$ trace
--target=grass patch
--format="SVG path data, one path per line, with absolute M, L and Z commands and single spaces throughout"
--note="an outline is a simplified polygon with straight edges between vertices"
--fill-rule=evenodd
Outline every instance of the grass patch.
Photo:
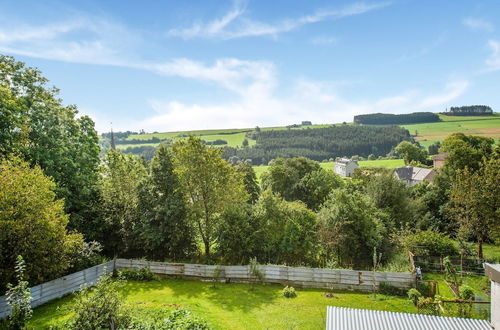
M 496 262 L 500 263 L 500 245 L 490 244 L 483 244 L 483 250 L 484 258 L 487 259 L 495 260 Z
M 296 289 L 298 294 L 296 298 L 290 299 L 283 297 L 282 291 L 283 287 L 274 285 L 256 285 L 254 290 L 250 290 L 250 285 L 244 284 L 221 284 L 214 290 L 211 283 L 185 280 L 163 279 L 159 281 L 145 282 L 129 282 L 119 290 L 125 295 L 127 306 L 135 310 L 139 311 L 181 307 L 190 310 L 194 315 L 204 319 L 213 327 L 217 329 L 243 329 L 247 328 L 258 329 L 315 329 L 324 328 L 326 315 L 326 306 L 334 306 L 415 313 L 416 309 L 411 302 L 404 297 L 396 297 L 377 294 L 376 300 L 372 294 L 348 292 L 335 292 L 330 299 L 325 294 L 325 290 L 313 289 Z M 29 323 L 29 327 L 39 329 L 61 324 L 70 317 L 70 312 L 73 296 L 69 296 L 46 304 L 35 309 L 33 318 Z

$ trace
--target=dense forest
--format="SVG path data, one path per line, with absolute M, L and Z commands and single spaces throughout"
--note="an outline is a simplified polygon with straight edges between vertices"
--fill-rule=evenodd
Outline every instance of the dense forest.
M 493 114 L 493 111 L 491 107 L 484 105 L 472 105 L 470 106 L 450 107 L 449 111 L 445 112 L 446 115 L 461 116 L 472 116 L 489 115 Z
M 281 130 L 261 131 L 255 134 L 256 140 L 256 145 L 250 148 L 236 148 L 228 147 L 224 149 L 223 157 L 227 159 L 233 156 L 243 159 L 250 159 L 253 165 L 267 164 L 270 160 L 278 158 L 303 157 L 318 161 L 341 156 L 350 156 L 357 155 L 366 157 L 372 154 L 376 156 L 384 156 L 401 141 L 412 141 L 412 137 L 406 129 L 394 126 L 386 127 L 373 127 L 345 125 L 331 126 L 331 127 L 311 129 L 293 130 Z
M 375 125 L 388 125 L 411 124 L 415 123 L 436 122 L 441 120 L 438 115 L 434 113 L 428 112 L 414 112 L 416 113 L 404 114 L 385 114 L 381 113 L 367 114 L 354 116 L 354 123 L 360 124 Z

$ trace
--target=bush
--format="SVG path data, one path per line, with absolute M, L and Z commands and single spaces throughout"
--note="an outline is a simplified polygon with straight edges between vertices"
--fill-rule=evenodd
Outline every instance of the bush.
M 136 269 L 123 269 L 118 272 L 118 278 L 122 280 L 144 281 L 148 281 L 155 280 L 159 279 L 158 275 L 154 274 L 149 268 L 145 267 L 144 268 Z
M 459 254 L 453 240 L 444 234 L 436 231 L 428 230 L 424 231 L 418 231 L 400 238 L 400 242 L 404 249 L 411 251 L 418 256 L 455 256 Z
M 391 283 L 384 282 L 380 282 L 378 292 L 385 295 L 398 296 L 406 295 L 403 289 L 397 287 L 390 284 Z
M 152 316 L 148 316 L 148 320 L 144 320 L 144 317 L 141 317 L 141 320 L 133 320 L 127 328 L 133 330 L 179 330 L 201 330 L 210 329 L 206 322 L 191 315 L 190 311 L 183 309 L 177 309 L 169 313 L 166 311 L 154 311 Z
M 77 294 L 77 298 L 73 309 L 74 315 L 65 325 L 65 329 L 81 330 L 88 329 L 114 329 L 125 328 L 129 322 L 129 318 L 128 314 L 122 305 L 122 298 L 118 293 L 119 282 L 114 281 L 107 275 L 101 278 L 94 287 L 81 291 Z
M 459 288 L 460 296 L 462 299 L 467 300 L 473 300 L 475 296 L 474 291 L 470 286 L 466 285 L 461 285 Z
M 30 303 L 32 299 L 27 281 L 24 280 L 25 268 L 25 263 L 22 256 L 18 256 L 16 263 L 15 271 L 18 284 L 14 286 L 9 283 L 7 286 L 8 290 L 6 294 L 6 299 L 8 304 L 12 310 L 10 315 L 7 320 L 5 328 L 10 329 L 24 329 L 26 321 L 32 317 L 32 309 Z M 4 326 L 1 323 L 0 326 Z
M 282 291 L 283 296 L 287 298 L 294 298 L 298 295 L 297 294 L 293 286 L 286 286 Z
M 249 267 L 250 265 L 250 274 L 253 278 L 252 285 L 256 283 L 257 281 L 260 282 L 262 284 L 264 284 L 265 280 L 265 276 L 261 269 L 260 268 L 256 258 L 252 258 L 251 257 Z
M 407 292 L 408 298 L 409 300 L 413 302 L 415 306 L 416 306 L 420 297 L 422 297 L 422 294 L 416 289 L 412 288 Z

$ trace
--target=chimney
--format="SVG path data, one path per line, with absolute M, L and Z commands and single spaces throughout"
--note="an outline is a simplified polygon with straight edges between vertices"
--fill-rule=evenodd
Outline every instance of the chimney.
M 491 264 L 485 263 L 485 273 L 489 278 L 491 282 L 491 326 L 495 329 L 500 329 L 500 264 Z

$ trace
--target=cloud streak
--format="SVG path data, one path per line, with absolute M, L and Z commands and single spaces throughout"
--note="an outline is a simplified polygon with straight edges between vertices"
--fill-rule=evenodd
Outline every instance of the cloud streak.
M 487 70 L 488 71 L 496 71 L 500 70 L 500 42 L 495 40 L 491 40 L 487 43 L 491 51 L 491 53 L 490 57 L 486 60 Z
M 206 23 L 195 22 L 191 27 L 183 28 L 175 28 L 168 31 L 168 35 L 186 39 L 199 38 L 207 38 L 230 39 L 261 36 L 271 36 L 275 37 L 282 33 L 290 32 L 308 24 L 317 23 L 326 20 L 333 20 L 362 14 L 388 6 L 390 2 L 384 2 L 371 4 L 361 3 L 355 3 L 336 10 L 318 10 L 312 14 L 302 16 L 295 18 L 286 19 L 273 23 L 262 22 L 250 19 L 245 16 L 246 3 L 237 0 L 229 11 L 222 17 Z
M 473 30 L 480 30 L 488 32 L 493 32 L 494 28 L 493 24 L 485 20 L 477 18 L 465 18 L 462 22 L 464 26 L 465 26 Z

